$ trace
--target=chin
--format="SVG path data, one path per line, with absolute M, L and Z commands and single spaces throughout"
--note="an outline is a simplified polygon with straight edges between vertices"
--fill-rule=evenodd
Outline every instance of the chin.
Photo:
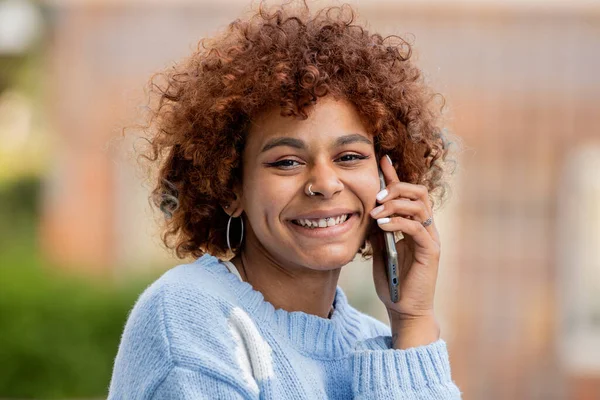
M 340 249 L 340 251 L 330 248 L 333 246 L 325 246 L 320 252 L 319 250 L 311 251 L 310 254 L 305 254 L 303 258 L 307 267 L 318 270 L 328 270 L 340 268 L 352 261 L 358 251 L 349 251 L 350 247 L 348 246 L 344 249 Z

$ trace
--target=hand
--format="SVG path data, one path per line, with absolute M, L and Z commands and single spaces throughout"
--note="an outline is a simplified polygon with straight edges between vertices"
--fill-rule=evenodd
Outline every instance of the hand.
M 400 181 L 394 168 L 387 156 L 379 160 L 386 182 L 387 196 L 378 201 L 382 205 L 371 210 L 371 216 L 379 221 L 370 234 L 369 238 L 373 248 L 373 276 L 377 294 L 387 308 L 393 330 L 406 330 L 413 326 L 421 326 L 428 321 L 434 320 L 434 296 L 440 257 L 440 238 L 434 222 L 426 228 L 421 223 L 433 216 L 427 188 L 423 186 Z M 385 263 L 385 247 L 382 230 L 392 232 L 401 231 L 404 238 L 395 244 L 398 255 L 398 273 L 400 280 L 400 299 L 396 304 L 391 301 Z M 388 223 L 383 223 L 382 218 L 390 219 Z

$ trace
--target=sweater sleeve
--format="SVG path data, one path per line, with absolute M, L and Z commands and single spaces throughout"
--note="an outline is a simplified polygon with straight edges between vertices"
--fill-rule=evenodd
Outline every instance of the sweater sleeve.
M 254 395 L 244 389 L 243 383 L 239 382 L 235 379 L 228 379 L 222 376 L 210 374 L 205 371 L 196 371 L 181 367 L 174 367 L 158 387 L 151 398 L 153 400 L 189 400 L 210 400 L 214 399 L 233 400 L 258 399 L 258 394 Z
M 428 345 L 402 350 L 391 349 L 391 336 L 378 336 L 358 343 L 352 356 L 353 386 L 354 399 L 375 399 L 379 400 L 388 399 L 456 400 L 461 399 L 461 392 L 452 380 L 448 353 L 445 341 L 441 339 Z
M 169 329 L 164 306 L 165 286 L 155 282 L 140 297 L 130 313 L 124 329 L 115 362 L 108 396 L 108 400 L 127 399 L 149 400 L 168 399 L 257 399 L 259 393 L 251 388 L 233 363 L 228 362 L 227 355 L 221 353 L 227 343 L 219 343 L 220 338 L 206 338 L 212 345 L 193 348 L 192 363 L 174 354 L 178 351 L 171 341 L 173 333 Z

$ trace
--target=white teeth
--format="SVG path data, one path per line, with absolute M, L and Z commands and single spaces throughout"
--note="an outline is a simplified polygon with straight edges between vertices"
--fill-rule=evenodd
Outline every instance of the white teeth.
M 344 222 L 348 219 L 348 215 L 346 214 L 334 218 L 330 217 L 325 219 L 311 220 L 305 219 L 301 219 L 295 220 L 298 224 L 305 227 L 314 228 L 320 227 L 321 228 L 333 226 L 340 224 Z

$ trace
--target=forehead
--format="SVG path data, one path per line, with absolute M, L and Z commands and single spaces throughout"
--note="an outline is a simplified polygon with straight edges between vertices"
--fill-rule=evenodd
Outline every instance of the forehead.
M 329 96 L 318 100 L 316 104 L 308 110 L 308 117 L 305 121 L 292 117 L 281 117 L 279 107 L 270 109 L 258 115 L 253 121 L 250 129 L 247 147 L 252 147 L 256 152 L 271 138 L 280 136 L 293 137 L 307 142 L 329 142 L 340 136 L 355 133 L 361 134 L 370 139 L 370 136 L 356 109 L 353 104 L 345 100 L 336 100 Z

